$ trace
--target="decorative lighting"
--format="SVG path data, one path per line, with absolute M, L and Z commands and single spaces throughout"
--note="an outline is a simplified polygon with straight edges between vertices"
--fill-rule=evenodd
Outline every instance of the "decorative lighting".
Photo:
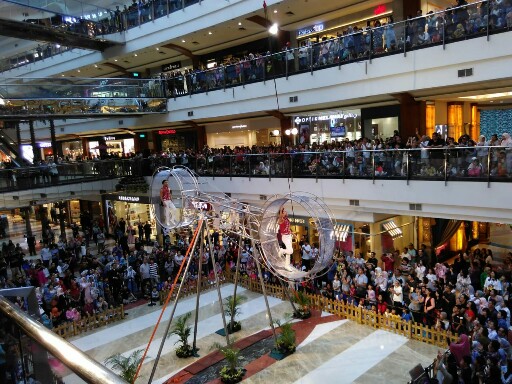
M 274 132 L 272 132 L 274 136 L 279 136 L 280 132 L 280 130 L 276 129 L 274 130 L 272 131 Z
M 277 35 L 279 28 L 278 24 L 276 23 L 274 23 L 269 29 L 269 33 L 273 35 Z
M 401 229 L 397 227 L 396 223 L 392 220 L 383 224 L 384 229 L 390 234 L 393 240 L 394 240 L 403 236 L 403 233 Z
M 501 92 L 497 93 L 484 94 L 472 96 L 459 97 L 459 99 L 479 100 L 485 100 L 495 98 L 508 97 L 512 96 L 512 92 Z
M 298 129 L 294 127 L 294 128 L 291 129 L 291 134 L 293 135 L 297 135 L 298 133 Z
M 334 226 L 334 230 L 333 234 L 335 239 L 342 242 L 346 241 L 347 238 L 350 230 L 350 225 L 344 224 L 335 224 Z
M 290 129 L 286 129 L 285 132 L 286 135 L 290 135 L 291 133 Z

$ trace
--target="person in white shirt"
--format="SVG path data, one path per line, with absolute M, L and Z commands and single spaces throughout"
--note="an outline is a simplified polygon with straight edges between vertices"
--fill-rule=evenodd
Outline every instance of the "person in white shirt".
M 307 240 L 303 243 L 302 250 L 302 264 L 306 271 L 310 269 L 310 264 L 312 257 L 312 250 L 311 246 Z
M 45 244 L 41 251 L 41 259 L 43 263 L 44 266 L 48 268 L 50 264 L 50 261 L 52 257 L 51 252 L 47 244 Z

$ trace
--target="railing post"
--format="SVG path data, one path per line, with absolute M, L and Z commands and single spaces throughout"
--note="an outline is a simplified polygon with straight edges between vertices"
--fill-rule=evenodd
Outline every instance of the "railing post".
M 344 184 L 345 182 L 346 164 L 346 152 L 342 152 L 342 178 Z
M 373 152 L 371 152 L 372 160 L 372 183 L 375 184 L 375 153 Z
M 488 149 L 487 160 L 487 187 L 490 188 L 491 169 L 491 154 L 492 148 L 490 148 Z
M 290 155 L 292 154 L 288 154 L 290 157 L 290 178 L 293 183 L 293 156 Z
M 491 2 L 487 1 L 487 19 L 486 34 L 486 38 L 488 42 L 490 39 L 490 3 Z
M 269 152 L 268 156 L 268 160 L 267 158 L 268 164 L 268 171 L 269 181 L 271 181 L 271 156 Z
M 229 167 L 230 181 L 232 181 L 233 172 L 232 163 L 233 156 L 231 155 L 229 155 Z
M 370 40 L 368 52 L 369 56 L 369 62 L 371 65 L 372 61 L 372 57 L 373 41 L 373 29 L 370 29 Z
M 316 165 L 317 163 L 316 168 L 316 183 L 318 183 L 319 169 L 320 169 L 321 161 L 321 155 L 320 158 L 318 152 L 316 155 L 316 161 L 317 159 Z
M 309 54 L 310 62 L 310 70 L 312 76 L 313 74 L 313 46 L 310 46 L 308 50 Z
M 444 150 L 444 176 L 445 186 L 447 185 L 448 171 L 448 161 L 447 156 L 448 158 L 448 154 L 447 150 Z
M 443 21 L 442 26 L 442 40 L 443 50 L 447 49 L 446 48 L 445 30 L 445 24 Z
M 407 163 L 406 164 L 406 170 L 407 172 L 406 177 L 407 185 L 409 185 L 410 175 L 410 158 L 410 154 L 408 151 L 406 158 Z

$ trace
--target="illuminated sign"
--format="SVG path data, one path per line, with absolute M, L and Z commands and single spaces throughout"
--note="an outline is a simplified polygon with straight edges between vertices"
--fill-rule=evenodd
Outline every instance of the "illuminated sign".
M 204 202 L 192 202 L 192 204 L 197 210 L 208 211 L 212 210 L 212 207 L 210 203 Z
M 115 136 L 104 136 L 104 140 L 107 141 L 111 141 L 116 140 Z
M 165 130 L 159 130 L 158 133 L 160 135 L 167 135 L 176 134 L 176 130 L 172 129 L 169 129 Z
M 162 66 L 161 68 L 163 73 L 164 72 L 175 70 L 178 69 L 182 67 L 181 61 L 178 61 L 163 65 Z
M 374 10 L 374 15 L 378 15 L 386 12 L 386 8 L 385 5 L 381 5 L 377 6 Z
M 357 117 L 357 114 L 349 113 L 345 114 L 340 114 L 326 115 L 312 116 L 300 117 L 298 116 L 293 120 L 297 125 L 303 123 L 309 122 L 322 121 L 340 119 L 353 118 Z
M 301 29 L 297 31 L 297 36 L 299 37 L 307 35 L 314 33 L 320 32 L 324 30 L 324 24 L 317 24 L 312 26 L 311 26 Z
M 293 224 L 305 225 L 306 224 L 306 220 L 301 218 L 291 217 L 289 217 L 290 223 Z
M 145 138 L 147 136 L 144 134 L 139 134 L 140 139 L 141 138 Z
M 39 147 L 42 148 L 51 148 L 52 146 L 50 142 L 41 142 L 40 144 L 39 142 Z
M 121 201 L 135 202 L 139 202 L 140 201 L 140 197 L 136 196 L 118 196 L 118 200 Z
M 248 127 L 247 124 L 240 124 L 238 125 L 234 125 L 230 128 L 235 129 L 243 129 Z

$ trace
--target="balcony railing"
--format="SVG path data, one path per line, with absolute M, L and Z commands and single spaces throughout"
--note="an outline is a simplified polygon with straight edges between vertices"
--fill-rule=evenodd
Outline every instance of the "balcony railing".
M 406 56 L 409 51 L 435 46 L 440 46 L 476 37 L 487 36 L 488 41 L 491 34 L 509 31 L 512 27 L 512 19 L 505 16 L 509 13 L 503 2 L 490 7 L 487 1 L 478 1 L 468 5 L 394 23 L 384 25 L 376 24 L 373 28 L 359 29 L 347 27 L 347 33 L 315 44 L 286 49 L 276 53 L 256 54 L 229 65 L 223 65 L 203 71 L 191 71 L 185 74 L 180 73 L 166 77 L 167 93 L 170 98 L 206 92 L 270 80 L 277 77 L 286 77 L 297 74 L 311 72 L 326 68 L 367 60 L 371 63 L 373 59 L 389 55 L 400 54 Z
M 18 167 L 6 169 L 0 169 L 0 192 L 9 192 L 15 190 L 26 190 L 93 181 L 118 178 L 126 176 L 140 175 L 142 161 L 134 160 L 105 160 L 63 163 L 54 166 L 50 164 L 42 164 L 38 166 L 24 167 Z
M 187 156 L 186 165 L 195 170 L 199 176 L 222 177 L 299 178 L 328 179 L 369 179 L 374 181 L 378 179 L 413 180 L 462 181 L 494 182 L 512 181 L 512 148 L 502 147 L 456 147 L 454 148 L 363 150 L 311 152 L 299 151 L 288 153 L 229 154 L 191 155 Z M 184 163 L 179 157 L 162 157 L 153 159 L 153 167 L 164 165 L 169 166 Z

